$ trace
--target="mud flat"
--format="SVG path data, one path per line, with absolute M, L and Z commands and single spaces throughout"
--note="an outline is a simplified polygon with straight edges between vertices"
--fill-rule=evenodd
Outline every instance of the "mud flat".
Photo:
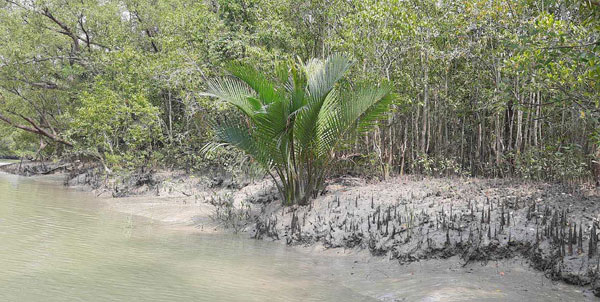
M 309 206 L 284 208 L 275 202 L 262 207 L 250 232 L 254 237 L 281 240 L 289 244 L 309 245 L 320 244 L 327 248 L 366 249 L 373 255 L 386 257 L 405 263 L 429 259 L 442 259 L 458 256 L 465 265 L 474 261 L 488 261 L 521 257 L 527 260 L 530 266 L 545 273 L 551 279 L 590 288 L 596 296 L 600 295 L 598 236 L 599 198 L 594 192 L 574 192 L 563 186 L 554 184 L 526 183 L 510 180 L 454 179 L 434 179 L 412 180 L 395 179 L 375 184 L 366 184 L 354 179 L 354 185 L 332 185 L 330 193 L 315 200 Z

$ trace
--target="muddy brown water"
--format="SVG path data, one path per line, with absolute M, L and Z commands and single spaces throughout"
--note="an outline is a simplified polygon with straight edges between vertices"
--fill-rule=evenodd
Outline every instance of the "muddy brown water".
M 282 244 L 248 239 L 244 236 L 207 234 L 177 231 L 153 221 L 110 211 L 91 195 L 63 187 L 59 178 L 26 178 L 0 173 L 0 301 L 581 301 L 595 299 L 580 288 L 553 282 L 517 263 L 502 263 L 474 264 L 463 268 L 458 261 L 431 261 L 402 266 L 382 258 L 369 257 L 358 253 L 340 256 L 333 252 L 322 253 L 286 246 Z

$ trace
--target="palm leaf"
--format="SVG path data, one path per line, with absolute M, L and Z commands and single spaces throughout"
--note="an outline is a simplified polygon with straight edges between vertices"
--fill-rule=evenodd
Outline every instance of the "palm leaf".
M 255 98 L 256 94 L 251 88 L 251 87 L 244 82 L 238 79 L 229 77 L 225 77 L 218 80 L 208 81 L 208 91 L 204 95 L 215 97 L 221 100 L 232 104 L 241 110 L 245 115 L 252 117 L 254 113 L 262 108 L 262 104 Z
M 353 129 L 355 129 L 359 132 L 367 131 L 377 121 L 381 119 L 388 110 L 394 98 L 390 93 L 391 89 L 386 86 L 381 87 L 373 87 L 363 88 L 346 96 L 343 101 L 339 101 L 326 106 L 327 109 L 323 110 L 322 117 L 318 122 L 319 144 L 319 152 L 323 154 L 330 151 L 339 143 L 340 139 Z
M 328 95 L 325 100 L 317 117 L 316 124 L 316 142 L 318 154 L 321 156 L 325 156 L 328 151 L 329 153 L 330 146 L 334 145 L 336 141 L 340 139 L 339 134 L 342 133 L 343 125 L 341 122 L 339 114 L 339 98 L 338 93 L 334 88 Z
M 350 61 L 344 57 L 339 55 L 333 55 L 324 62 L 316 60 L 311 60 L 304 68 L 307 75 L 307 99 L 303 108 L 298 114 L 294 135 L 299 141 L 300 145 L 306 145 L 317 139 L 317 132 L 316 127 L 319 114 L 325 101 L 330 93 L 334 88 L 336 82 L 340 80 L 351 65 Z
M 341 79 L 351 66 L 351 62 L 343 56 L 339 55 L 332 55 L 323 63 L 314 59 L 309 62 L 305 68 L 307 75 L 307 87 L 310 97 L 314 100 L 318 100 L 322 101 L 337 82 Z
M 215 128 L 215 135 L 220 143 L 234 146 L 251 156 L 260 164 L 265 168 L 271 168 L 272 158 L 267 149 L 263 148 L 263 144 L 257 141 L 253 135 L 251 130 L 246 127 L 243 127 L 241 123 L 236 124 L 228 122 Z
M 233 75 L 245 83 L 250 87 L 258 94 L 259 98 L 263 105 L 267 105 L 273 103 L 279 96 L 277 91 L 273 83 L 267 79 L 264 75 L 260 73 L 253 67 L 249 65 L 245 64 L 234 63 L 230 64 L 227 70 Z

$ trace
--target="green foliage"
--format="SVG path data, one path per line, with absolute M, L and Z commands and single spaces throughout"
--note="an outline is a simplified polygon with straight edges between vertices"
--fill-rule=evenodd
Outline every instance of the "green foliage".
M 161 142 L 161 135 L 157 108 L 151 105 L 143 93 L 129 93 L 124 95 L 110 89 L 100 82 L 94 90 L 81 94 L 82 107 L 77 110 L 73 118 L 68 135 L 72 140 L 78 142 L 75 146 L 75 152 L 97 157 L 107 166 L 114 166 L 132 169 L 148 163 L 154 157 L 152 145 Z
M 584 180 L 590 178 L 589 160 L 582 150 L 581 146 L 575 145 L 569 145 L 563 146 L 552 145 L 538 149 L 531 149 L 520 156 L 516 157 L 515 168 L 515 175 L 525 179 L 541 180 L 552 179 L 564 181 L 575 180 Z
M 350 157 L 336 158 L 329 169 L 328 168 L 330 176 L 343 176 L 347 175 L 372 179 L 377 179 L 382 173 L 382 165 L 380 156 L 375 152 L 370 152 L 370 153 L 351 156 Z
M 261 78 L 257 70 L 271 70 L 291 60 L 301 60 L 316 68 L 309 58 L 324 58 L 333 53 L 346 53 L 355 60 L 331 94 L 343 100 L 360 95 L 357 83 L 386 81 L 402 101 L 382 121 L 357 138 L 349 137 L 334 153 L 336 157 L 352 159 L 336 165 L 336 173 L 358 173 L 362 176 L 385 177 L 391 172 L 449 175 L 546 177 L 550 179 L 579 178 L 581 167 L 600 161 L 598 132 L 600 119 L 600 7 L 596 1 L 432 0 L 407 1 L 397 0 L 226 0 L 204 1 L 184 0 L 66 1 L 50 0 L 42 1 L 0 1 L 0 113 L 4 127 L 0 131 L 0 153 L 42 158 L 63 157 L 84 153 L 102 160 L 109 170 L 132 170 L 155 166 L 196 171 L 221 168 L 229 172 L 251 169 L 258 164 L 237 150 L 219 148 L 215 157 L 198 156 L 200 149 L 214 136 L 210 123 L 217 117 L 232 124 L 236 111 L 197 92 L 209 90 L 208 79 L 222 76 L 223 67 L 233 61 L 242 62 L 233 78 Z M 254 113 L 263 103 L 289 97 L 300 103 L 304 95 L 290 97 L 284 86 L 291 71 L 284 67 L 275 81 L 265 76 L 250 89 L 235 82 L 223 83 L 230 92 L 253 95 L 255 99 L 236 99 L 237 108 L 253 116 L 240 119 L 254 126 L 272 122 L 281 133 L 289 133 L 288 125 L 264 112 L 259 116 Z M 298 122 L 298 135 L 324 137 L 312 148 L 322 155 L 329 140 L 337 134 L 311 124 L 338 118 L 320 114 L 314 112 Z M 578 145 L 566 160 L 568 173 L 548 172 L 560 159 L 555 150 Z M 289 114 L 296 104 L 268 107 L 274 112 Z M 297 66 L 294 79 L 301 83 L 310 81 Z M 357 93 L 348 97 L 341 88 L 354 86 Z M 276 149 L 286 146 L 282 135 L 282 143 L 270 146 Z M 34 129 L 34 125 L 45 131 L 46 135 Z M 285 155 L 272 159 L 282 161 Z
M 21 131 L 17 132 L 13 131 L 8 127 L 0 126 L 0 157 L 11 157 L 34 158 L 36 154 L 35 153 L 36 148 L 39 144 L 39 139 L 35 135 L 25 132 Z
M 218 140 L 223 143 L 235 146 L 251 156 L 272 175 L 286 204 L 305 204 L 323 188 L 325 173 L 342 138 L 355 129 L 361 132 L 365 131 L 386 112 L 393 99 L 389 88 L 372 86 L 351 90 L 337 85 L 351 65 L 349 60 L 342 56 L 334 55 L 324 61 L 314 59 L 305 64 L 299 64 L 277 70 L 281 81 L 274 82 L 248 65 L 232 65 L 229 69 L 232 76 L 211 82 L 209 94 L 233 105 L 244 115 L 243 119 L 222 121 L 215 129 Z M 209 143 L 208 148 L 215 147 Z
M 440 177 L 457 176 L 467 177 L 471 176 L 469 172 L 463 169 L 460 164 L 459 159 L 453 158 L 429 156 L 426 154 L 421 155 L 417 157 L 419 158 L 413 163 L 412 169 L 421 173 L 428 176 Z

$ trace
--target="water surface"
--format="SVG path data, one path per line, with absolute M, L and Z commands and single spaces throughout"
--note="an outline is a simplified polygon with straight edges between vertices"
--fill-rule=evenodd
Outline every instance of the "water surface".
M 67 189 L 62 186 L 59 178 L 25 178 L 0 173 L 0 301 L 579 301 L 592 298 L 584 296 L 578 288 L 552 283 L 539 274 L 517 266 L 501 267 L 475 265 L 466 269 L 444 263 L 429 262 L 404 266 L 378 258 L 311 253 L 277 243 L 246 239 L 242 236 L 201 234 L 171 230 L 155 222 L 110 211 L 90 194 Z

